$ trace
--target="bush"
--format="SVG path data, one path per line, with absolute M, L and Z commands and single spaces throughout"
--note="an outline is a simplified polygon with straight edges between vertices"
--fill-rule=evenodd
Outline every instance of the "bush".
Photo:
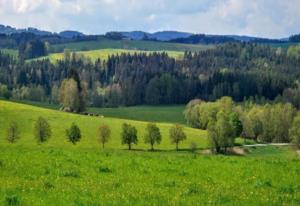
M 75 144 L 80 141 L 81 137 L 81 132 L 79 128 L 76 124 L 72 123 L 71 127 L 69 127 L 71 128 L 66 130 L 66 134 L 68 138 L 71 143 Z

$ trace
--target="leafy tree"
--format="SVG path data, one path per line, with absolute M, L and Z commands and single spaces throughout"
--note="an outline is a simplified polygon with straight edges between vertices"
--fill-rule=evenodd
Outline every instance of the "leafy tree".
M 186 120 L 189 125 L 195 128 L 200 128 L 200 118 L 199 105 L 204 102 L 203 101 L 199 99 L 193 99 L 195 100 L 191 100 L 187 105 L 184 111 L 184 115 Z
M 75 144 L 80 141 L 81 137 L 81 132 L 79 127 L 74 123 L 73 122 L 70 128 L 66 130 L 66 135 L 70 142 L 74 144 Z
M 160 144 L 162 138 L 161 136 L 160 129 L 153 123 L 149 123 L 147 126 L 146 130 L 145 139 L 145 143 L 149 144 L 151 145 L 151 149 L 153 152 L 154 148 L 154 144 Z
M 84 111 L 86 106 L 87 92 L 86 87 L 81 81 L 79 75 L 77 71 L 73 69 L 71 69 L 69 73 L 69 78 L 64 80 L 63 81 L 60 90 L 60 102 L 63 108 L 63 110 L 70 112 L 74 112 L 78 113 Z
M 169 133 L 169 134 L 171 141 L 172 144 L 176 144 L 176 150 L 178 150 L 178 146 L 180 142 L 186 139 L 186 135 L 183 130 L 183 127 L 181 125 L 177 124 L 175 125 L 174 126 L 170 128 Z
M 72 112 L 78 112 L 80 107 L 79 92 L 78 90 L 76 81 L 72 79 L 67 79 L 63 81 L 62 84 L 60 91 L 60 102 L 63 107 L 64 112 L 65 111 Z
M 294 118 L 293 123 L 289 131 L 289 135 L 292 141 L 296 146 L 296 147 L 300 149 L 300 112 L 298 112 L 297 116 Z
M 38 142 L 38 143 L 42 143 L 45 142 L 51 137 L 52 133 L 51 128 L 47 120 L 42 117 L 38 117 L 38 118 L 35 123 L 34 128 L 34 135 Z
M 241 121 L 237 113 L 233 112 L 231 113 L 230 113 L 229 117 L 231 125 L 232 125 L 234 131 L 234 135 L 235 137 L 239 137 L 241 134 L 243 130 L 243 126 Z
M 136 128 L 133 126 L 129 124 L 125 123 L 124 123 L 122 128 L 122 132 L 121 136 L 122 140 L 122 144 L 126 144 L 128 145 L 128 149 L 131 150 L 132 144 L 136 144 L 138 143 L 137 132 Z
M 259 107 L 255 106 L 254 107 L 253 106 L 249 112 L 248 111 L 248 116 L 251 127 L 251 129 L 253 133 L 253 137 L 255 141 L 257 141 L 259 136 L 262 135 L 263 131 L 262 116 L 262 112 L 263 112 Z
M 18 124 L 14 121 L 12 121 L 12 123 L 11 121 L 7 130 L 7 140 L 11 143 L 15 143 L 20 137 L 20 132 L 18 126 Z
M 99 141 L 102 145 L 103 149 L 106 142 L 107 143 L 109 140 L 111 135 L 111 131 L 109 126 L 104 124 L 102 125 L 100 125 L 98 131 L 98 135 Z
M 4 97 L 5 99 L 9 99 L 11 95 L 10 91 L 8 89 L 7 85 L 4 85 L 0 83 L 0 97 Z
M 230 118 L 228 113 L 227 113 L 223 110 L 222 110 L 218 112 L 216 120 L 212 119 L 210 121 L 208 127 L 208 135 L 210 143 L 212 147 L 218 153 L 224 152 L 226 153 L 227 148 L 232 146 L 234 145 L 235 133 L 234 129 L 231 123 L 230 122 Z

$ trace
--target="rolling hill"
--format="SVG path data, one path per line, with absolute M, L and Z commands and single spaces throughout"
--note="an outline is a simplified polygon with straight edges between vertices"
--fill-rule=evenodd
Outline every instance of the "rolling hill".
M 98 59 L 100 58 L 102 60 L 107 60 L 109 56 L 116 55 L 127 54 L 144 53 L 150 54 L 152 51 L 130 50 L 122 49 L 101 49 L 99 50 L 83 51 L 79 51 L 75 52 L 77 55 L 86 57 L 90 58 L 92 62 L 94 62 Z M 64 56 L 64 53 L 52 53 L 47 56 L 38 58 L 33 60 L 45 59 L 49 58 L 51 62 L 55 63 L 58 60 L 63 60 Z M 165 52 L 171 57 L 178 59 L 183 58 L 184 52 L 174 51 L 155 51 L 161 53 L 161 52 Z
M 104 205 L 194 205 L 198 203 L 205 205 L 299 205 L 299 189 L 296 183 L 300 181 L 299 169 L 300 163 L 296 153 L 288 148 L 269 147 L 263 148 L 250 148 L 244 157 L 226 155 L 202 155 L 185 151 L 175 152 L 174 146 L 169 143 L 168 134 L 169 124 L 158 124 L 162 132 L 163 141 L 161 145 L 156 147 L 161 150 L 154 152 L 147 152 L 148 146 L 144 144 L 142 138 L 146 122 L 85 116 L 73 114 L 4 101 L 0 101 L 0 199 L 1 205 Z M 125 146 L 120 145 L 120 129 L 123 122 L 131 123 L 138 128 L 139 141 L 134 151 L 127 151 Z M 43 116 L 50 122 L 53 133 L 52 137 L 47 143 L 38 144 L 32 135 L 33 123 L 38 116 Z M 180 147 L 187 150 L 192 141 L 197 142 L 199 148 L 207 148 L 206 132 L 189 128 L 185 128 L 188 138 Z M 97 143 L 96 134 L 98 125 L 104 123 L 108 124 L 112 129 L 112 138 L 105 150 Z M 21 133 L 21 138 L 16 144 L 10 144 L 5 141 L 5 132 L 8 124 L 12 119 L 18 123 Z M 82 130 L 82 141 L 75 145 L 68 142 L 65 136 L 65 129 L 73 122 L 77 123 Z

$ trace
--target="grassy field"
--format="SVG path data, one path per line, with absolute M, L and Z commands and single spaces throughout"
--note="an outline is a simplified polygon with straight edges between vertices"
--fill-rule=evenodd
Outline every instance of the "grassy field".
M 181 152 L 174 152 L 174 145 L 169 144 L 168 130 L 171 125 L 164 123 L 158 124 L 163 134 L 163 141 L 156 152 L 147 152 L 148 146 L 143 143 L 142 138 L 146 122 L 75 115 L 47 109 L 22 104 L 0 101 L 0 205 L 44 206 L 49 205 L 117 205 L 239 205 L 300 205 L 300 160 L 298 155 L 288 147 L 277 147 L 251 148 L 247 156 L 202 155 L 198 153 L 192 153 L 187 150 L 192 141 L 197 142 L 199 148 L 207 148 L 206 132 L 189 128 L 185 128 L 188 138 L 181 146 Z M 37 144 L 32 134 L 34 120 L 41 115 L 48 119 L 52 127 L 53 135 L 49 142 L 42 145 Z M 125 146 L 120 145 L 120 130 L 122 122 L 129 122 L 137 127 L 140 140 L 134 151 L 127 151 Z M 103 151 L 97 141 L 95 135 L 97 126 L 102 123 L 108 123 L 112 129 L 112 140 Z M 17 120 L 21 130 L 21 138 L 15 145 L 8 144 L 5 140 L 5 131 L 11 119 Z M 64 134 L 65 130 L 74 121 L 82 130 L 82 140 L 78 145 L 73 145 L 67 141 Z
M 138 106 L 130 107 L 108 108 L 88 108 L 88 111 L 92 113 L 104 115 L 106 117 L 111 117 L 125 119 L 129 119 L 143 121 L 161 122 L 170 123 L 176 123 L 185 124 L 186 122 L 183 113 L 185 106 L 181 105 L 183 106 Z
M 82 140 L 79 145 L 81 147 L 93 148 L 98 148 L 101 146 L 97 144 L 96 136 L 96 132 L 99 125 L 103 123 L 108 124 L 112 130 L 112 138 L 106 147 L 114 149 L 123 149 L 127 147 L 121 145 L 120 137 L 122 124 L 126 122 L 130 123 L 137 127 L 140 140 L 138 145 L 133 147 L 136 149 L 148 149 L 149 146 L 144 144 L 143 140 L 144 132 L 147 122 L 128 120 L 113 118 L 89 117 L 91 116 L 78 115 L 66 113 L 54 110 L 46 109 L 22 104 L 0 101 L 0 135 L 1 137 L 5 136 L 5 131 L 10 121 L 16 119 L 20 126 L 22 137 L 19 144 L 26 145 L 31 145 L 34 141 L 32 133 L 33 124 L 37 117 L 41 115 L 48 119 L 53 129 L 53 138 L 46 144 L 49 146 L 59 146 L 63 147 L 70 144 L 65 137 L 65 130 L 70 126 L 72 122 L 76 123 L 82 130 Z M 192 142 L 196 142 L 201 149 L 207 147 L 206 135 L 205 131 L 190 128 L 186 127 L 185 130 L 187 134 L 188 138 L 180 147 L 187 150 Z M 168 123 L 159 123 L 158 125 L 161 130 L 163 138 L 161 145 L 157 146 L 158 149 L 165 150 L 175 149 L 174 145 L 171 145 L 168 136 L 169 129 L 172 125 Z M 5 142 L 4 138 L 0 138 L 0 143 Z
M 90 58 L 92 62 L 94 62 L 98 59 L 100 58 L 102 60 L 107 60 L 109 56 L 115 55 L 119 55 L 123 53 L 129 54 L 142 53 L 146 53 L 148 54 L 154 51 L 148 51 L 119 49 L 99 49 L 101 50 L 81 51 L 77 51 L 76 54 L 86 57 Z M 58 60 L 63 60 L 64 58 L 64 53 L 52 53 L 45 57 L 41 57 L 33 60 L 49 58 L 51 62 L 55 62 Z M 159 52 L 165 52 L 171 57 L 178 59 L 183 58 L 184 52 L 176 51 L 156 51 Z
M 186 124 L 183 113 L 185 106 L 183 105 L 178 105 L 174 106 L 135 106 L 129 107 L 107 108 L 100 108 L 90 107 L 86 109 L 90 113 L 102 115 L 106 117 L 135 120 L 141 121 L 156 122 L 171 123 L 175 123 Z M 58 105 L 41 102 L 36 102 L 24 100 L 19 100 L 15 102 L 49 109 L 59 110 L 60 106 Z
M 51 48 L 54 52 L 62 52 L 66 49 L 70 49 L 74 51 L 84 51 L 104 49 L 124 49 L 150 51 L 197 51 L 209 49 L 215 47 L 212 45 L 197 45 L 187 44 L 169 43 L 165 42 L 145 41 L 141 41 L 119 40 L 111 40 L 104 38 L 100 38 L 96 41 L 87 41 L 71 43 L 52 45 Z

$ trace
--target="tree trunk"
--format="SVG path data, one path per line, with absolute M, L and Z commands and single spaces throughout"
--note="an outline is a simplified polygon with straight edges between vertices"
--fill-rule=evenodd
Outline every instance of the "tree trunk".
M 154 151 L 154 146 L 155 145 L 151 144 L 151 150 Z
M 104 148 L 105 143 L 103 141 L 102 146 L 103 150 Z
M 178 141 L 176 144 L 176 149 L 178 152 Z
M 131 150 L 131 144 L 128 144 L 128 149 Z

